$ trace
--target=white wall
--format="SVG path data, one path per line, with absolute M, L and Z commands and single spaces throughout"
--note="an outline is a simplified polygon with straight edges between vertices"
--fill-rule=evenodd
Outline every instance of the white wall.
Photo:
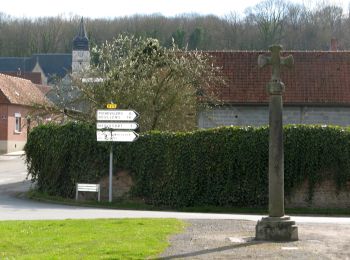
M 198 125 L 201 128 L 209 128 L 221 126 L 237 125 L 240 126 L 257 126 L 268 125 L 268 118 L 269 114 L 268 110 L 268 106 L 228 106 L 226 107 L 214 108 L 210 110 L 203 111 L 199 114 Z M 283 124 L 324 124 L 331 125 L 350 126 L 350 107 L 322 107 L 300 106 L 285 106 L 283 112 Z

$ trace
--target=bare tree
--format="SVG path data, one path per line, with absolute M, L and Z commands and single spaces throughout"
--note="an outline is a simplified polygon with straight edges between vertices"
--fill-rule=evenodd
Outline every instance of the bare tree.
M 107 41 L 112 40 L 115 35 L 126 33 L 138 36 L 157 38 L 162 46 L 171 46 L 173 37 L 182 48 L 188 46 L 194 49 L 209 50 L 241 49 L 245 50 L 254 49 L 266 49 L 271 43 L 282 43 L 287 49 L 312 50 L 324 50 L 328 49 L 331 38 L 337 38 L 343 48 L 350 48 L 350 18 L 343 15 L 342 7 L 324 2 L 315 6 L 309 6 L 293 3 L 289 0 L 264 0 L 257 5 L 247 9 L 244 16 L 239 16 L 228 8 L 228 14 L 222 18 L 211 15 L 203 16 L 196 14 L 185 14 L 174 17 L 165 17 L 159 14 L 149 15 L 138 15 L 127 17 L 118 17 L 111 19 L 85 19 L 89 38 L 93 45 L 99 45 Z M 14 18 L 0 12 L 0 56 L 27 56 L 37 52 L 71 52 L 73 38 L 76 33 L 79 17 L 75 16 L 67 17 L 47 17 L 34 19 L 22 18 Z
M 251 9 L 249 11 L 253 18 L 259 30 L 259 35 L 261 43 L 261 48 L 266 48 L 272 44 L 281 42 L 283 36 L 284 20 L 287 13 L 287 5 L 284 0 L 266 0 L 261 2 Z

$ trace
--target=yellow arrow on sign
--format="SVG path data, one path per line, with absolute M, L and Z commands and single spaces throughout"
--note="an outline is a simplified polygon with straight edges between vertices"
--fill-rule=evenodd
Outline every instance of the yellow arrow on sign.
M 109 109 L 116 109 L 117 108 L 117 104 L 111 103 L 109 104 L 108 104 L 105 106 Z

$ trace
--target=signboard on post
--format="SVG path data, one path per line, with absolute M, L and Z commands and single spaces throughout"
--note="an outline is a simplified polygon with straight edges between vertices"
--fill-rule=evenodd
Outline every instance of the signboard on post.
M 102 141 L 123 142 L 133 142 L 137 140 L 139 135 L 133 131 L 112 131 L 107 130 L 103 131 L 97 131 L 97 141 Z
M 102 142 L 133 142 L 137 140 L 139 135 L 132 130 L 136 130 L 139 126 L 136 122 L 131 122 L 138 118 L 139 114 L 133 110 L 129 110 L 115 109 L 118 105 L 111 103 L 107 104 L 107 108 L 112 108 L 110 109 L 105 109 L 97 110 L 96 116 L 98 121 L 96 127 L 98 129 L 96 132 L 97 141 Z M 112 183 L 113 161 L 113 146 L 111 146 L 110 151 L 109 179 L 109 202 L 112 202 Z
M 139 126 L 137 123 L 133 122 L 97 122 L 96 126 L 98 130 L 99 129 L 105 129 L 126 130 L 135 130 L 139 128 Z
M 132 110 L 128 110 L 112 109 L 110 110 L 97 110 L 97 121 L 133 121 L 137 119 L 139 115 L 136 111 Z

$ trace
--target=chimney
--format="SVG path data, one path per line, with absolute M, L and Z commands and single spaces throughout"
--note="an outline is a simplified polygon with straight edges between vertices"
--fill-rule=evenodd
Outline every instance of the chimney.
M 331 41 L 330 47 L 330 51 L 338 51 L 338 42 L 336 38 L 332 38 Z

